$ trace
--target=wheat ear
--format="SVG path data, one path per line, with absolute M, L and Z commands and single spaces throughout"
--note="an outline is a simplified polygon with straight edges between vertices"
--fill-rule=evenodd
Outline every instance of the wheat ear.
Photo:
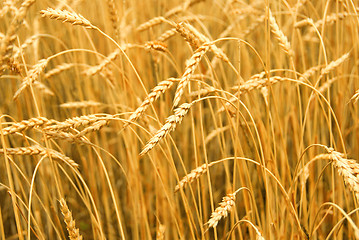
M 79 166 L 75 161 L 61 153 L 54 150 L 45 148 L 39 145 L 33 145 L 35 146 L 24 147 L 10 148 L 6 148 L 6 153 L 12 155 L 41 155 L 51 157 L 55 159 L 59 159 L 70 165 L 75 168 L 78 168 Z M 4 149 L 0 149 L 0 153 L 4 153 Z
M 359 89 L 358 89 L 351 98 L 350 101 L 354 103 L 356 103 L 358 101 L 359 97 Z
M 62 213 L 64 217 L 64 222 L 66 223 L 66 227 L 68 231 L 70 240 L 82 240 L 83 238 L 81 234 L 80 236 L 79 230 L 77 227 L 76 229 L 75 220 L 73 220 L 72 214 L 67 205 L 65 200 L 63 198 L 59 200 L 60 204 L 60 208 Z
M 70 12 L 66 10 L 57 10 L 50 8 L 45 9 L 47 10 L 41 10 L 40 12 L 42 15 L 42 17 L 47 17 L 51 19 L 55 19 L 63 22 L 67 22 L 74 25 L 78 25 L 83 26 L 87 28 L 98 29 L 98 28 L 91 24 L 92 23 L 81 15 L 74 12 Z
M 187 184 L 193 183 L 192 182 L 197 179 L 202 175 L 206 173 L 208 168 L 214 164 L 212 163 L 208 164 L 204 164 L 194 169 L 188 174 L 179 181 L 179 182 L 175 187 L 174 193 L 184 188 Z
M 351 159 L 347 159 L 345 158 L 343 153 L 338 152 L 331 148 L 328 148 L 329 153 L 325 154 L 321 154 L 317 155 L 314 159 L 327 159 L 332 161 L 333 165 L 337 170 L 339 174 L 343 177 L 345 183 L 349 188 L 350 190 L 354 192 L 355 196 L 359 202 L 359 165 L 355 160 Z
M 97 102 L 89 100 L 89 101 L 70 102 L 68 102 L 61 104 L 60 105 L 61 108 L 84 108 L 93 107 L 97 107 L 102 105 L 102 103 Z
M 217 226 L 219 221 L 223 218 L 227 217 L 228 213 L 232 208 L 235 204 L 236 194 L 238 190 L 236 192 L 228 194 L 225 196 L 223 198 L 222 202 L 219 204 L 220 206 L 216 208 L 214 212 L 212 212 L 210 220 L 207 223 L 209 227 L 209 228 Z
M 28 129 L 38 127 L 45 126 L 50 122 L 47 118 L 43 117 L 35 117 L 37 118 L 33 118 L 12 124 L 11 126 L 2 129 L 3 136 L 4 135 L 6 135 L 24 131 Z
M 272 32 L 278 41 L 283 50 L 290 56 L 294 55 L 293 54 L 293 50 L 291 48 L 290 42 L 289 42 L 287 38 L 284 34 L 280 29 L 271 11 L 269 9 L 269 22 Z
M 35 65 L 33 67 L 28 73 L 26 77 L 23 80 L 19 88 L 15 93 L 13 99 L 16 100 L 19 96 L 25 89 L 36 81 L 40 75 L 43 70 L 44 70 L 48 63 L 48 59 L 42 59 Z
M 174 106 L 177 106 L 180 101 L 182 96 L 184 92 L 184 89 L 187 85 L 197 66 L 202 58 L 209 49 L 211 44 L 210 42 L 204 44 L 195 51 L 191 58 L 187 62 L 185 71 L 181 78 L 181 79 L 177 88 L 173 103 Z
M 141 156 L 145 154 L 155 147 L 156 144 L 162 139 L 167 136 L 168 133 L 172 131 L 176 128 L 177 124 L 180 124 L 183 119 L 184 115 L 185 116 L 192 105 L 191 103 L 185 103 L 180 106 L 174 110 L 175 114 L 170 116 L 167 118 L 165 123 L 162 127 L 149 141 L 145 146 L 141 152 L 140 154 Z
M 128 121 L 130 121 L 124 125 L 127 126 L 130 122 L 134 122 L 135 121 L 140 117 L 141 117 L 147 108 L 163 94 L 169 89 L 173 86 L 173 83 L 178 80 L 174 78 L 170 78 L 161 82 L 153 89 L 142 103 L 135 111 L 136 112 L 132 113 L 128 120 Z

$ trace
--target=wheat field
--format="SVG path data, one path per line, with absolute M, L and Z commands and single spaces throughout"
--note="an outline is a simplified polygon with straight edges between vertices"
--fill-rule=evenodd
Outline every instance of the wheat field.
M 0 8 L 0 239 L 110 239 L 275 239 L 359 239 L 359 80 L 359 2 L 351 0 L 252 0 L 186 0 L 182 1 L 98 0 L 1 0 Z

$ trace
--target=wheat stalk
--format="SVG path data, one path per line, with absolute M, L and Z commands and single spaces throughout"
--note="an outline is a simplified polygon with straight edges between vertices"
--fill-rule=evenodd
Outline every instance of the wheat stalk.
M 75 225 L 75 220 L 73 220 L 72 214 L 67 205 L 65 200 L 63 198 L 59 200 L 60 204 L 60 208 L 62 213 L 64 217 L 64 222 L 66 223 L 66 227 L 68 231 L 70 240 L 82 240 L 83 238 L 81 234 L 80 236 L 79 230 Z
M 175 129 L 178 124 L 180 124 L 184 116 L 185 116 L 192 105 L 191 103 L 183 103 L 183 104 L 174 110 L 175 114 L 170 116 L 167 118 L 165 123 L 162 127 L 149 141 L 145 146 L 143 149 L 140 154 L 142 156 L 154 148 L 155 144 L 156 146 L 160 140 L 167 136 L 167 134 Z

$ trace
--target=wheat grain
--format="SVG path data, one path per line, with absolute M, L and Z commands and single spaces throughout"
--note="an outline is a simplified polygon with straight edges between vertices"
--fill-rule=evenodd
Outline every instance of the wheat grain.
M 83 238 L 81 234 L 80 236 L 79 230 L 75 225 L 75 220 L 73 220 L 72 214 L 67 205 L 65 200 L 63 198 L 59 200 L 60 204 L 60 208 L 62 213 L 64 217 L 64 222 L 66 223 L 66 227 L 68 231 L 70 240 L 82 240 Z
M 175 114 L 170 116 L 167 118 L 165 123 L 162 127 L 149 141 L 145 146 L 141 152 L 140 154 L 141 156 L 145 154 L 154 148 L 155 144 L 156 146 L 160 140 L 167 136 L 167 134 L 175 129 L 178 124 L 180 124 L 184 116 L 186 115 L 192 104 L 190 103 L 183 103 L 182 105 L 175 109 Z

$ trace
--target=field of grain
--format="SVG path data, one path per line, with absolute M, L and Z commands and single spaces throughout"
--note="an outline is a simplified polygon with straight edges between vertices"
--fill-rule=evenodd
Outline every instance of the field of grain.
M 359 2 L 352 0 L 290 0 L 286 1 L 270 0 L 156 0 L 1 0 L 0 8 L 0 239 L 14 240 L 35 239 L 168 239 L 254 239 L 259 240 L 314 239 L 359 239 L 359 75 Z

